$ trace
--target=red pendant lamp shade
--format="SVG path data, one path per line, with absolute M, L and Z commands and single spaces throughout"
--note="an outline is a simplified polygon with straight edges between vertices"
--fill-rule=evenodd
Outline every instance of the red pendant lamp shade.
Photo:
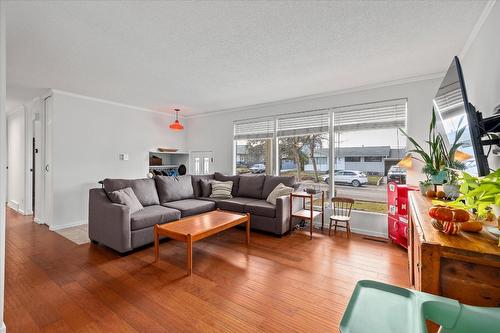
M 176 113 L 176 118 L 174 122 L 169 125 L 169 127 L 170 129 L 179 131 L 184 129 L 184 126 L 179 122 L 178 118 L 178 114 L 180 110 L 181 109 L 174 109 Z

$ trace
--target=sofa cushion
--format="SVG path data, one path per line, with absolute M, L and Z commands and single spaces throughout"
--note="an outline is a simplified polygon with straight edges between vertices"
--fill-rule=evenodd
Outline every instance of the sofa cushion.
M 269 195 L 280 183 L 288 187 L 293 187 L 295 183 L 295 176 L 266 176 L 263 187 L 262 196 L 263 199 L 266 199 Z
M 145 208 L 131 215 L 131 230 L 137 230 L 153 226 L 156 224 L 161 224 L 169 222 L 180 219 L 181 215 L 181 211 L 157 205 L 152 206 L 144 207 Z
M 224 182 L 214 180 L 210 185 L 211 185 L 211 192 L 210 197 L 213 198 L 222 198 L 227 199 L 232 198 L 231 191 L 232 191 L 233 183 L 232 181 L 228 181 Z
M 244 197 L 260 199 L 262 198 L 262 192 L 264 183 L 266 176 L 264 175 L 242 175 L 239 182 L 238 197 Z
M 198 200 L 210 201 L 216 203 L 223 200 L 227 200 L 228 199 L 218 198 L 203 197 L 199 197 L 201 198 L 198 198 Z
M 130 208 L 130 213 L 132 214 L 143 209 L 142 205 L 137 198 L 131 187 L 127 187 L 127 188 L 111 192 L 108 194 L 111 201 L 115 203 L 127 206 Z
M 155 176 L 156 188 L 157 188 L 160 202 L 161 203 L 180 200 L 185 199 L 189 199 L 194 197 L 194 193 L 190 175 L 186 175 L 182 176 Z
M 154 180 L 149 178 L 139 179 L 110 179 L 108 178 L 103 180 L 103 187 L 109 198 L 109 193 L 111 192 L 129 187 L 131 187 L 139 201 L 143 206 L 157 205 L 160 203 Z
M 162 203 L 162 206 L 178 210 L 181 212 L 181 217 L 184 217 L 198 214 L 207 212 L 215 209 L 216 204 L 212 201 L 193 199 L 185 199 L 183 200 L 175 201 L 164 203 Z
M 216 180 L 210 179 L 200 179 L 199 181 L 199 185 L 201 192 L 201 196 L 199 197 L 210 197 L 210 196 L 212 192 L 212 187 L 211 183 L 215 181 Z
M 244 210 L 245 213 L 256 214 L 254 215 L 269 217 L 274 218 L 276 215 L 276 206 L 269 203 L 264 200 L 257 200 L 259 201 L 254 201 L 246 204 Z
M 210 174 L 208 175 L 192 175 L 191 178 L 193 189 L 193 193 L 195 198 L 204 196 L 203 193 L 201 186 L 201 180 L 207 180 L 214 179 L 214 174 Z
M 232 191 L 231 193 L 233 197 L 237 196 L 238 192 L 240 175 L 230 176 L 226 176 L 220 173 L 216 172 L 214 175 L 215 180 L 220 181 L 233 181 L 233 186 Z
M 253 198 L 233 197 L 235 198 L 219 200 L 216 204 L 218 209 L 225 210 L 236 212 L 244 212 L 244 209 L 245 205 L 251 202 L 255 201 L 257 200 Z

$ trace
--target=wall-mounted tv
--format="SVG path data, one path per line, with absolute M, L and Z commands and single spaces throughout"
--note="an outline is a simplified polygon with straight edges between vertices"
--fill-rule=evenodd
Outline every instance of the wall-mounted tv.
M 484 153 L 483 147 L 482 136 L 485 130 L 481 126 L 482 115 L 476 111 L 473 105 L 469 103 L 462 71 L 458 57 L 454 57 L 433 101 L 435 110 L 440 120 L 438 124 L 438 128 L 442 133 L 446 143 L 449 149 L 450 142 L 454 141 L 456 132 L 462 127 L 466 128 L 459 142 L 463 144 L 459 149 L 472 157 L 465 161 L 466 169 L 465 171 L 476 176 L 484 176 L 489 173 L 488 160 Z

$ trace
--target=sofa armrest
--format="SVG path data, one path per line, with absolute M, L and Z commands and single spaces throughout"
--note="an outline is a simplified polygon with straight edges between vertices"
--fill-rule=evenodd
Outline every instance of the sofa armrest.
M 277 229 L 275 232 L 281 235 L 289 231 L 290 207 L 290 196 L 288 195 L 286 196 L 282 196 L 277 198 L 276 203 L 276 219 L 279 221 L 276 224 Z M 303 199 L 295 197 L 293 199 L 293 212 L 299 211 L 299 210 L 303 209 Z
M 131 233 L 130 208 L 124 205 L 116 204 L 110 201 L 103 189 L 97 188 L 89 190 L 89 219 L 88 224 L 89 238 L 122 253 L 132 250 L 131 241 Z

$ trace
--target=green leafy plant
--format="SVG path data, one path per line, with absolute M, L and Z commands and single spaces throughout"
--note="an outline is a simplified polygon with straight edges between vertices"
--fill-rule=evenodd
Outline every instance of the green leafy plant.
M 465 131 L 465 127 L 460 128 L 461 126 L 461 121 L 458 125 L 459 130 L 456 132 L 454 141 L 448 151 L 446 148 L 445 141 L 442 135 L 436 131 L 436 114 L 433 109 L 431 121 L 429 127 L 428 140 L 425 141 L 428 147 L 427 151 L 413 138 L 408 135 L 403 129 L 399 128 L 399 129 L 415 147 L 407 152 L 414 153 L 420 156 L 420 160 L 425 163 L 422 171 L 426 176 L 427 181 L 429 181 L 431 177 L 436 175 L 443 171 L 447 172 L 449 182 L 456 182 L 458 176 L 457 171 L 465 169 L 465 165 L 461 162 L 455 160 L 455 154 L 462 145 L 459 141 Z
M 472 210 L 480 217 L 484 217 L 491 205 L 500 205 L 500 168 L 494 172 L 482 178 L 475 177 L 465 172 L 463 174 L 460 178 L 461 183 L 460 190 L 460 196 L 455 201 L 447 202 L 436 201 L 436 203 L 463 209 Z

